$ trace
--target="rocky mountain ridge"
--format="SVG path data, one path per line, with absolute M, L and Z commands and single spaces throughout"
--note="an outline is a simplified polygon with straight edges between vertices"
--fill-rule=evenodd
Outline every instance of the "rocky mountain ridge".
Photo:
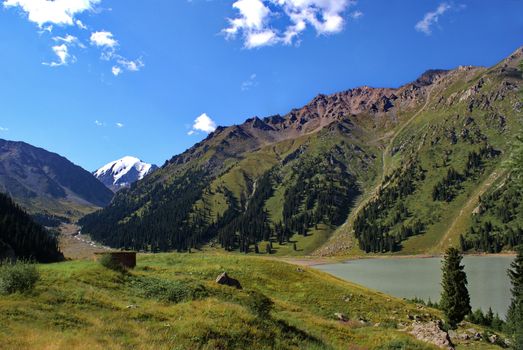
M 374 214 L 368 205 L 376 205 L 384 214 L 377 219 L 378 226 L 365 224 L 361 217 L 357 228 L 352 220 L 335 231 L 345 230 L 343 251 L 360 249 L 374 251 L 404 251 L 417 253 L 444 247 L 439 241 L 446 235 L 446 224 L 454 219 L 455 210 L 501 163 L 508 150 L 508 140 L 521 130 L 520 106 L 521 74 L 521 48 L 514 54 L 491 68 L 464 66 L 451 70 L 430 70 L 411 83 L 395 88 L 360 87 L 329 95 L 318 95 L 307 104 L 284 115 L 248 118 L 243 124 L 218 128 L 204 140 L 166 162 L 162 168 L 137 183 L 131 190 L 120 192 L 109 207 L 82 220 L 84 227 L 94 238 L 106 244 L 120 246 L 116 237 L 132 237 L 124 247 L 151 250 L 185 249 L 208 243 L 242 251 L 259 251 L 258 245 L 268 241 L 277 243 L 277 251 L 291 253 L 292 242 L 302 246 L 302 254 L 311 252 L 324 242 L 352 211 L 354 220 L 361 209 Z M 360 198 L 369 198 L 380 201 L 367 203 Z M 163 219 L 169 212 L 177 215 Z

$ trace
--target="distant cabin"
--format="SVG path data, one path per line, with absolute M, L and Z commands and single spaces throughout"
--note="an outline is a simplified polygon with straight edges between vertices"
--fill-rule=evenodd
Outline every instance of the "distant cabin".
M 94 254 L 94 256 L 95 260 L 99 260 L 101 257 L 109 255 L 113 261 L 123 266 L 123 267 L 132 269 L 132 268 L 136 267 L 136 252 L 98 252 Z

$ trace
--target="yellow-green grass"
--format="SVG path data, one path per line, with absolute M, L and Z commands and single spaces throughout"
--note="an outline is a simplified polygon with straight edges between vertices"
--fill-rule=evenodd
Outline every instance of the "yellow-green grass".
M 285 263 L 268 259 L 236 255 L 195 253 L 191 254 L 139 255 L 137 269 L 124 275 L 104 268 L 93 261 L 77 261 L 38 266 L 42 277 L 33 293 L 26 295 L 1 296 L 0 305 L 0 348 L 5 349 L 336 349 L 397 349 L 392 344 L 400 344 L 403 349 L 436 349 L 417 340 L 398 328 L 410 324 L 409 317 L 419 315 L 431 320 L 441 317 L 438 311 L 418 306 L 341 280 L 311 268 L 301 268 Z M 149 295 L 135 285 L 135 281 L 184 282 L 188 289 L 198 285 L 205 290 L 205 294 L 176 303 Z M 258 318 L 247 306 L 251 291 L 262 293 L 272 299 L 275 305 L 270 317 Z M 214 282 L 215 276 L 224 271 L 241 282 L 243 290 L 218 285 Z M 341 322 L 333 315 L 337 312 L 344 313 L 351 321 Z M 465 343 L 462 348 L 479 349 L 477 342 L 468 347 Z M 485 350 L 497 348 L 483 344 Z
M 333 227 L 323 224 L 318 224 L 318 226 L 307 231 L 307 236 L 296 234 L 291 237 L 290 242 L 285 242 L 281 245 L 277 242 L 272 243 L 273 248 L 272 251 L 272 255 L 279 256 L 304 256 L 309 255 L 323 245 L 330 237 L 334 229 Z M 261 252 L 265 252 L 265 248 L 268 243 L 267 241 L 263 241 L 258 244 Z M 296 244 L 296 250 L 294 250 L 294 244 Z

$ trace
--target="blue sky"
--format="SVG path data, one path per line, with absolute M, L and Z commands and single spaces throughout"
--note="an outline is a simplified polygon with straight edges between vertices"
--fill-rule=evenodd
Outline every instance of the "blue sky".
M 428 0 L 228 0 L 54 0 L 0 0 L 0 101 L 0 138 L 24 141 L 58 153 L 89 170 L 126 155 L 136 156 L 145 161 L 159 164 L 205 137 L 215 126 L 240 123 L 248 117 L 284 113 L 294 107 L 302 106 L 319 93 L 330 93 L 362 85 L 395 87 L 412 80 L 429 68 L 451 68 L 461 65 L 493 65 L 523 44 L 523 0 L 432 1 Z

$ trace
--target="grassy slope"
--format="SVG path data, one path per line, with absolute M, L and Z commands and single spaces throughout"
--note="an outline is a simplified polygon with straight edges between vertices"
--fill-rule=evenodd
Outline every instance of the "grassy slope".
M 361 349 L 394 349 L 386 344 L 401 344 L 409 349 L 434 349 L 415 340 L 406 333 L 395 328 L 398 323 L 408 324 L 407 315 L 424 315 L 429 318 L 441 317 L 436 310 L 420 309 L 413 304 L 345 282 L 324 273 L 306 267 L 301 272 L 293 265 L 267 259 L 217 254 L 161 254 L 139 256 L 139 268 L 125 276 L 106 269 L 92 261 L 77 261 L 41 266 L 42 279 L 32 295 L 14 295 L 0 298 L 0 343 L 2 349 L 223 349 L 269 348 L 294 349 Z M 138 278 L 180 281 L 203 285 L 209 293 L 208 297 L 176 304 L 145 297 L 129 282 Z M 244 305 L 248 290 L 255 290 L 269 296 L 276 304 L 270 321 L 257 319 Z M 213 279 L 224 270 L 243 284 L 243 291 L 215 284 Z M 334 312 L 345 313 L 352 321 L 344 324 L 334 319 Z M 485 344 L 476 343 L 474 348 L 495 349 Z M 367 325 L 360 325 L 359 318 L 368 320 Z
M 411 117 L 405 116 L 404 120 L 389 138 L 380 139 L 385 145 L 382 157 L 381 177 L 389 173 L 410 155 L 417 155 L 427 171 L 427 179 L 405 203 L 414 217 L 429 223 L 426 233 L 409 239 L 403 243 L 403 248 L 399 254 L 439 254 L 449 246 L 458 244 L 459 235 L 467 231 L 473 211 L 477 206 L 479 197 L 490 189 L 505 172 L 502 165 L 509 147 L 508 142 L 521 131 L 523 124 L 519 117 L 515 119 L 513 105 L 515 101 L 513 96 L 504 100 L 494 102 L 492 110 L 476 110 L 469 112 L 465 103 L 460 102 L 453 105 L 442 107 L 441 102 L 460 94 L 483 77 L 485 81 L 480 94 L 490 95 L 500 87 L 501 78 L 493 73 L 495 67 L 489 70 L 479 69 L 469 72 L 457 72 L 450 82 L 429 93 L 429 98 L 417 113 Z M 503 151 L 502 155 L 495 160 L 487 162 L 485 171 L 479 176 L 466 182 L 462 191 L 451 203 L 434 202 L 431 197 L 432 188 L 447 172 L 449 166 L 441 166 L 443 151 L 451 152 L 449 165 L 461 171 L 465 163 L 469 151 L 478 149 L 478 145 L 469 144 L 460 140 L 456 145 L 451 145 L 445 138 L 445 131 L 453 127 L 458 131 L 463 127 L 464 116 L 472 116 L 480 131 L 487 137 L 488 141 L 495 149 Z M 374 197 L 377 188 L 382 184 L 379 180 L 372 189 L 362 195 L 359 203 L 350 214 L 346 224 L 338 228 L 326 246 L 316 253 L 329 255 L 329 248 L 342 245 L 342 251 L 334 249 L 335 255 L 350 256 L 357 256 L 365 254 L 358 248 L 352 230 L 352 225 L 357 214 L 364 206 L 366 202 Z M 508 116 L 506 127 L 501 131 L 488 122 L 491 113 Z M 443 139 L 435 145 L 429 144 L 433 136 Z M 394 155 L 389 151 L 394 148 L 401 149 Z

